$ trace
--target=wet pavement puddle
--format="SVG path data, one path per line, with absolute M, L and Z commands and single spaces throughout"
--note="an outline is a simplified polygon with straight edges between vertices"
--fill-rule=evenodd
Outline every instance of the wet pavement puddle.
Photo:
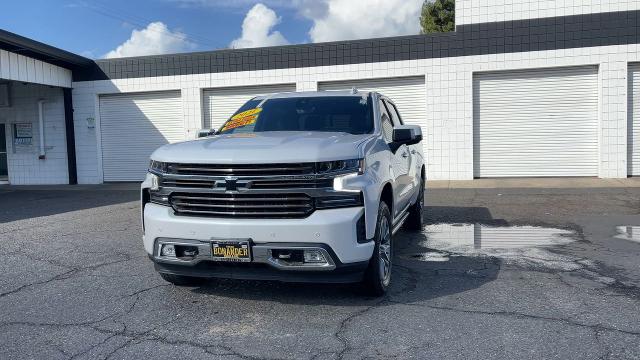
M 617 235 L 613 236 L 616 238 L 636 242 L 640 242 L 640 226 L 617 226 L 616 229 Z
M 425 238 L 417 244 L 422 251 L 403 257 L 408 259 L 429 262 L 446 262 L 457 256 L 487 256 L 499 258 L 505 261 L 515 263 L 523 263 L 565 270 L 569 270 L 586 265 L 576 263 L 574 259 L 550 251 L 552 248 L 569 244 L 578 240 L 578 236 L 574 231 L 562 229 L 533 226 L 492 226 L 480 224 L 449 224 L 443 223 L 426 226 L 423 232 Z M 640 235 L 640 227 L 637 231 Z
M 478 251 L 496 249 L 508 249 L 527 248 L 545 246 L 563 245 L 575 241 L 575 233 L 569 230 L 531 226 L 492 226 L 477 224 L 436 224 L 427 226 L 423 229 L 427 239 L 423 246 L 434 249 L 466 253 L 472 251 Z

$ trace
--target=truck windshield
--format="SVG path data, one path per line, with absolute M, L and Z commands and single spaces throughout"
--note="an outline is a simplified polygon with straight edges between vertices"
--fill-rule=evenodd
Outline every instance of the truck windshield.
M 371 95 L 366 96 L 338 96 L 275 98 L 264 101 L 260 100 L 251 100 L 241 107 L 219 130 L 217 134 L 246 133 L 277 131 L 305 131 L 342 132 L 356 135 L 372 133 L 374 127 Z

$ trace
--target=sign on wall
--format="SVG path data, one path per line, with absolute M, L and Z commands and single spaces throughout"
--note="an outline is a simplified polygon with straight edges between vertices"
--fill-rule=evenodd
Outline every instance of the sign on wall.
M 14 126 L 14 145 L 31 145 L 32 143 L 33 134 L 32 123 L 15 123 Z

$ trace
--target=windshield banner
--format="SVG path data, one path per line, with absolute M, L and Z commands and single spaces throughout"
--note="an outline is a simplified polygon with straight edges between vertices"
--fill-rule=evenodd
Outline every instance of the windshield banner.
M 230 120 L 225 123 L 223 127 L 220 131 L 224 131 L 253 124 L 255 123 L 259 115 L 263 108 L 255 108 L 240 113 L 233 116 Z

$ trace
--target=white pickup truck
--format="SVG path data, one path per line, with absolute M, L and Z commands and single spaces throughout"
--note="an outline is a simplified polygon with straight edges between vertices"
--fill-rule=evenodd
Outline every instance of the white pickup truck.
M 284 93 L 257 97 L 247 102 L 217 131 L 206 132 L 201 139 L 162 146 L 152 154 L 149 170 L 141 191 L 144 248 L 163 278 L 176 285 L 195 285 L 207 278 L 261 279 L 294 282 L 362 283 L 371 294 L 384 294 L 390 284 L 394 245 L 392 236 L 404 223 L 411 229 L 420 230 L 423 223 L 425 167 L 420 126 L 405 124 L 392 100 L 376 92 L 353 91 Z

